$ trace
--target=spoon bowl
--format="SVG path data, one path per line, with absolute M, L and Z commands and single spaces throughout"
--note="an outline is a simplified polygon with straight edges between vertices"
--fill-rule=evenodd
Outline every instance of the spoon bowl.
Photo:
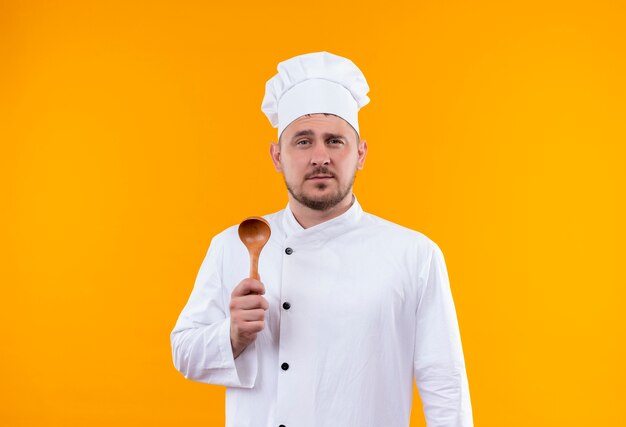
M 269 223 L 263 217 L 249 217 L 240 223 L 238 230 L 239 237 L 248 250 L 250 257 L 250 272 L 249 277 L 253 279 L 259 280 L 258 267 L 258 261 L 261 251 L 269 239 L 271 234 L 271 229 Z

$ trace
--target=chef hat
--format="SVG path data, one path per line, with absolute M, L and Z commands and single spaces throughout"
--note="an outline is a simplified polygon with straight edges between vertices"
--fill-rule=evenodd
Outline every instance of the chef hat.
M 369 102 L 367 95 L 369 87 L 364 76 L 357 66 L 351 60 L 326 52 L 317 52 L 297 56 L 281 62 L 277 65 L 278 73 L 267 81 L 265 94 L 261 108 L 270 121 L 273 127 L 278 128 L 278 137 L 282 134 L 283 130 L 294 120 L 306 114 L 319 113 L 329 113 L 337 115 L 347 121 L 358 133 L 359 129 L 357 116 L 358 110 Z

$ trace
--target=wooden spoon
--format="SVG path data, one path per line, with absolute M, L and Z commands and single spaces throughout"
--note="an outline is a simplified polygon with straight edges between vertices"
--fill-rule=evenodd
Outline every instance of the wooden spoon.
M 269 223 L 263 217 L 249 217 L 240 224 L 238 229 L 239 237 L 248 250 L 250 257 L 250 273 L 249 277 L 253 279 L 259 280 L 258 267 L 258 261 L 261 250 L 270 238 L 271 232 Z

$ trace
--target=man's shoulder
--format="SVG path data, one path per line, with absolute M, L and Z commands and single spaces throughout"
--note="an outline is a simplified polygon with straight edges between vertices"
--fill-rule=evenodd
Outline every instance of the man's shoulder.
M 429 237 L 422 232 L 391 221 L 365 211 L 363 217 L 364 224 L 372 229 L 375 233 L 379 235 L 384 239 L 393 239 L 394 243 L 402 243 L 413 246 L 416 245 L 425 249 L 439 249 L 437 244 Z

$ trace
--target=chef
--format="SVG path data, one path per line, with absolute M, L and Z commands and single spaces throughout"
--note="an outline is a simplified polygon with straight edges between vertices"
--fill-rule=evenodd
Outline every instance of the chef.
M 249 257 L 234 225 L 213 237 L 188 301 L 171 334 L 174 365 L 187 379 L 226 386 L 226 427 L 408 427 L 410 420 L 414 378 L 422 401 L 428 427 L 468 427 L 473 425 L 467 378 L 458 325 L 444 258 L 439 247 L 424 235 L 365 212 L 352 192 L 355 175 L 364 165 L 368 143 L 359 137 L 358 110 L 369 102 L 367 80 L 351 60 L 323 51 L 297 56 L 278 64 L 278 73 L 267 82 L 262 109 L 278 132 L 278 142 L 270 144 L 271 160 L 286 182 L 288 203 L 285 209 L 264 217 L 271 225 L 271 236 L 259 259 L 260 281 L 246 278 L 249 270 Z

